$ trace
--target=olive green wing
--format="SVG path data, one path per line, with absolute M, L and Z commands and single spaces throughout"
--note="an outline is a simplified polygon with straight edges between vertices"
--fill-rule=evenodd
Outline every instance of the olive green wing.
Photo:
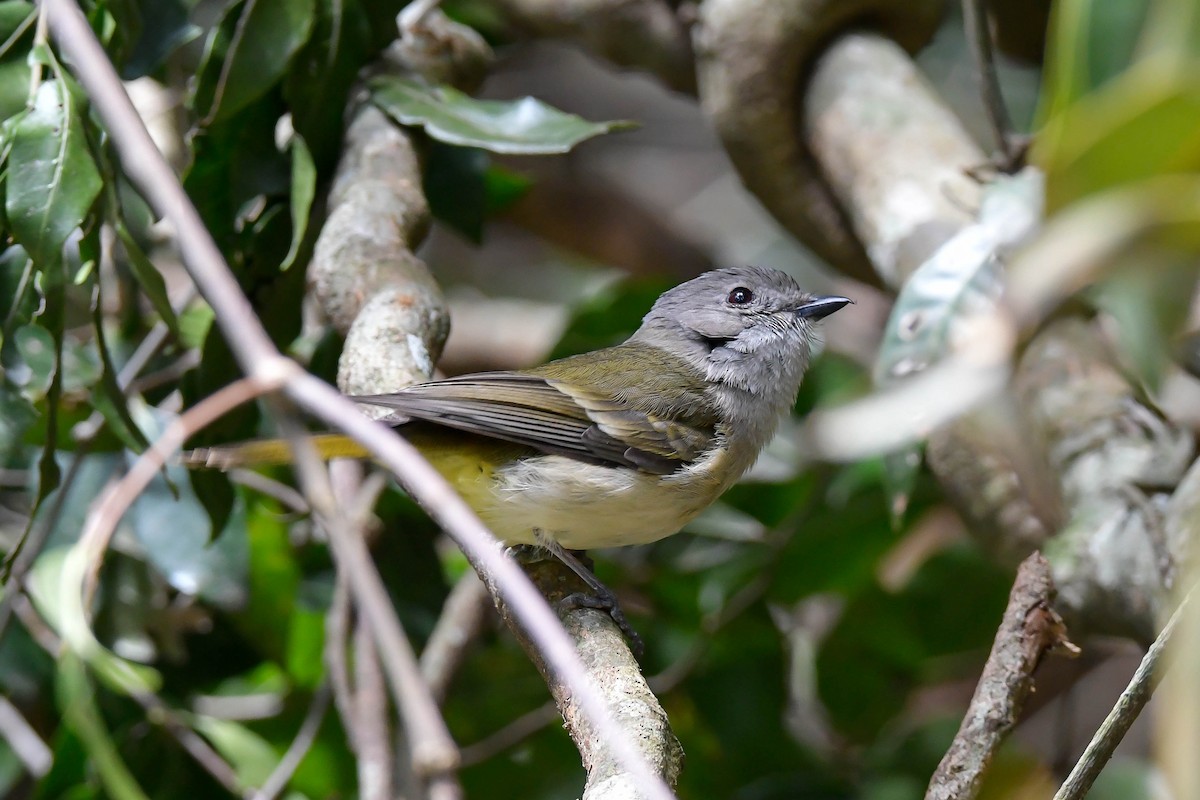
M 710 444 L 714 435 L 711 427 L 707 430 L 634 408 L 604 391 L 524 372 L 493 372 L 471 374 L 410 387 L 394 394 L 354 397 L 357 402 L 392 408 L 401 417 L 420 420 L 585 461 L 631 467 L 657 474 L 667 474 L 698 457 Z

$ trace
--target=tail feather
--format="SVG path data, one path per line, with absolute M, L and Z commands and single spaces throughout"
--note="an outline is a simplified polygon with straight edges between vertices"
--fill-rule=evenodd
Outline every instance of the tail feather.
M 293 460 L 291 448 L 285 439 L 270 439 L 206 448 L 200 448 L 182 453 L 182 463 L 190 467 L 209 468 L 224 470 L 236 468 L 290 464 Z M 365 458 L 369 455 L 364 447 L 349 437 L 339 434 L 321 434 L 312 437 L 312 441 L 320 457 L 326 460 L 337 458 Z

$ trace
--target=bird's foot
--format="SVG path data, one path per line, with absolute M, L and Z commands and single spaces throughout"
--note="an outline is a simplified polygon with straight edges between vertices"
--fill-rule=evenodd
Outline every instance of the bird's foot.
M 596 593 L 596 588 L 592 587 L 594 593 L 578 592 L 567 595 L 558 602 L 558 609 L 560 613 L 579 608 L 588 608 L 606 612 L 627 640 L 633 655 L 640 661 L 644 653 L 644 642 L 625 616 L 614 593 L 602 584 L 596 581 L 601 591 Z
M 590 559 L 581 551 L 570 551 L 551 538 L 537 530 L 536 535 L 539 546 L 572 571 L 587 585 L 589 591 L 569 593 L 558 602 L 559 613 L 577 608 L 588 608 L 605 611 L 627 640 L 635 657 L 640 660 L 644 652 L 644 642 L 625 616 L 614 592 L 598 579 L 590 567 Z

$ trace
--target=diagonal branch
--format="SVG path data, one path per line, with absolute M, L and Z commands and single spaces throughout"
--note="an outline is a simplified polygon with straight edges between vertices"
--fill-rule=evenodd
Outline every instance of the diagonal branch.
M 946 754 L 932 776 L 925 800 L 969 800 L 977 795 L 989 764 L 1018 719 L 1024 701 L 1033 688 L 1033 674 L 1045 653 L 1062 648 L 1075 649 L 1067 639 L 1064 623 L 1050 607 L 1055 594 L 1049 563 L 1038 553 L 1033 553 L 1021 564 L 1001 623 L 975 692 L 959 730 Z
M 1180 604 L 1157 638 L 1148 649 L 1131 680 L 1089 744 L 1068 777 L 1055 795 L 1053 800 L 1082 800 L 1147 702 L 1150 698 L 1161 677 L 1156 671 L 1189 604 L 1191 597 L 1190 592 Z

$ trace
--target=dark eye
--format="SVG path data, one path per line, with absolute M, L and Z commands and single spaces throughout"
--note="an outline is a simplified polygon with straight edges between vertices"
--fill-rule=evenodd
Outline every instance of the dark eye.
M 745 305 L 753 301 L 754 295 L 752 291 L 744 287 L 736 287 L 728 294 L 727 303 L 734 305 Z

